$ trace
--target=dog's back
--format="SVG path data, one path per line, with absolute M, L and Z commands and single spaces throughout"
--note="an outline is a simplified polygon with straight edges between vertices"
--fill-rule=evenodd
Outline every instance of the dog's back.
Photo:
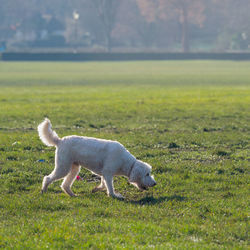
M 57 153 L 60 155 L 64 155 L 71 158 L 73 162 L 77 163 L 97 174 L 101 174 L 102 172 L 103 166 L 110 162 L 110 166 L 114 161 L 118 166 L 126 164 L 130 165 L 135 160 L 134 156 L 129 153 L 123 145 L 116 141 L 95 138 L 82 136 L 74 136 L 69 136 L 63 137 L 57 147 Z

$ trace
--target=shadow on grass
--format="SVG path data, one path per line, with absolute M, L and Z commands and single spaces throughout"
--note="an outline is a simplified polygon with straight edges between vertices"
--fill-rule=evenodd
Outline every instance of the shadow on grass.
M 135 201 L 130 201 L 126 200 L 125 202 L 134 204 L 145 205 L 153 205 L 161 203 L 167 201 L 184 201 L 188 198 L 182 196 L 174 195 L 172 196 L 167 196 L 156 198 L 155 198 L 152 196 L 145 197 L 139 200 Z

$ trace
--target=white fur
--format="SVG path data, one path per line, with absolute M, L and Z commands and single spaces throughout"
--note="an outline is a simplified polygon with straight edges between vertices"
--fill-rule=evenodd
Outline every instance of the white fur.
M 107 189 L 108 195 L 118 198 L 123 198 L 119 193 L 115 193 L 113 185 L 113 176 L 120 175 L 128 177 L 129 181 L 139 189 L 144 190 L 157 184 L 151 174 L 151 166 L 148 164 L 138 160 L 118 142 L 114 141 L 88 137 L 72 136 L 68 136 L 63 138 L 59 138 L 56 132 L 52 131 L 50 121 L 46 118 L 38 127 L 39 136 L 43 143 L 49 146 L 56 146 L 55 159 L 55 168 L 51 174 L 44 177 L 42 187 L 42 192 L 46 192 L 49 185 L 53 182 L 63 178 L 63 182 L 61 186 L 64 192 L 71 196 L 75 194 L 71 191 L 71 187 L 77 176 L 80 170 L 80 166 L 82 166 L 96 174 L 102 177 L 100 185 L 94 188 L 91 192 Z

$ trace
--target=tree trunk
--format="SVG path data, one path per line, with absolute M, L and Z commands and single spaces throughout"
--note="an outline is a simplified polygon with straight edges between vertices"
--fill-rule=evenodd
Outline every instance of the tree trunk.
M 183 10 L 182 31 L 182 51 L 185 52 L 189 52 L 189 35 L 188 18 L 188 14 L 186 6 L 183 6 Z
M 116 20 L 116 13 L 118 8 L 120 4 L 120 1 L 118 0 L 96 0 L 94 1 L 93 2 L 98 12 L 99 17 L 101 22 L 103 26 L 105 38 L 106 48 L 108 52 L 110 52 L 112 48 L 112 31 L 114 27 Z
M 112 44 L 111 33 L 110 29 L 108 32 L 107 30 L 106 39 L 107 52 L 111 52 Z

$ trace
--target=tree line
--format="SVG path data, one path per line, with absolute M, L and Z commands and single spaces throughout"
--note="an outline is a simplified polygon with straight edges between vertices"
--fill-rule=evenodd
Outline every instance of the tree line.
M 27 0 L 0 0 L 0 42 L 14 48 L 41 47 L 68 47 L 98 50 L 106 49 L 107 51 L 116 50 L 150 50 L 179 51 L 187 52 L 192 51 L 223 51 L 246 50 L 250 49 L 250 0 L 142 0 Z

